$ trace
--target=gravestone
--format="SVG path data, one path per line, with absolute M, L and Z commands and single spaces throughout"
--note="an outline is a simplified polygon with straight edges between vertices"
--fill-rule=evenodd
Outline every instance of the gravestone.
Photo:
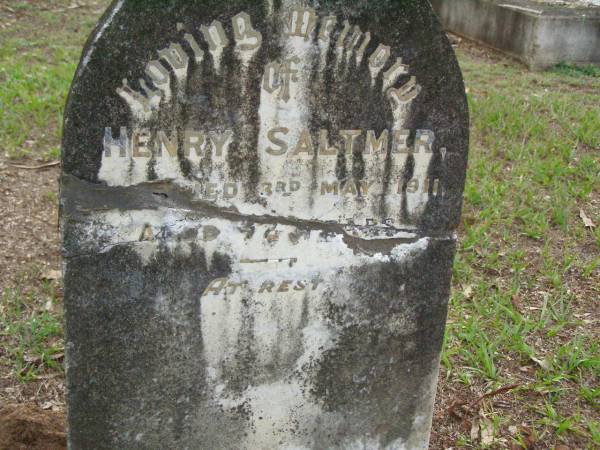
M 64 250 L 69 444 L 74 449 L 427 449 L 467 159 L 468 121 L 464 87 L 454 54 L 426 0 L 324 0 L 314 1 L 118 0 L 109 8 L 87 43 L 72 86 L 65 117 L 61 190 L 61 224 Z

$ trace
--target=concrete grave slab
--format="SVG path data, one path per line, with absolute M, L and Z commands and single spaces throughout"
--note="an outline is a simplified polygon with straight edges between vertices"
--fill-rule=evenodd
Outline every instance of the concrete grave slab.
M 61 187 L 61 224 L 65 262 L 69 439 L 71 449 L 322 449 L 427 449 L 467 161 L 468 115 L 463 83 L 455 56 L 428 2 L 313 1 L 152 1 L 120 0 L 113 3 L 88 41 L 73 84 L 66 109 Z
M 532 68 L 547 68 L 562 62 L 578 64 L 600 64 L 600 7 L 592 3 L 576 3 L 567 5 L 563 2 L 524 0 L 432 0 L 431 2 L 446 29 L 453 32 L 500 50 L 517 58 Z

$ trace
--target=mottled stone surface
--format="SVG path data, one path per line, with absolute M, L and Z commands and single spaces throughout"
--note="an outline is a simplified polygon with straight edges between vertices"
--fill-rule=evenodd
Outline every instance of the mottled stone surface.
M 463 82 L 451 48 L 426 0 L 380 1 L 195 1 L 119 0 L 110 7 L 87 44 L 71 90 L 65 120 L 61 195 L 67 329 L 67 364 L 70 446 L 74 449 L 427 449 L 444 326 L 467 159 L 468 117 Z

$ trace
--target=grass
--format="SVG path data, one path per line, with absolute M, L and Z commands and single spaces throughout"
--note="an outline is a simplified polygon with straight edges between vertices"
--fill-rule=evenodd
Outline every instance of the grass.
M 577 69 L 563 65 L 547 73 L 531 73 L 502 58 L 494 58 L 486 63 L 469 51 L 460 51 L 459 56 L 468 89 L 472 120 L 472 146 L 465 198 L 464 227 L 454 270 L 454 285 L 443 360 L 447 381 L 466 385 L 474 391 L 488 391 L 503 385 L 516 383 L 522 387 L 511 394 L 515 409 L 508 414 L 493 409 L 488 414 L 499 423 L 498 436 L 511 424 L 518 425 L 523 418 L 535 429 L 538 442 L 548 446 L 577 443 L 582 448 L 593 448 L 600 443 L 598 431 L 600 360 L 597 319 L 600 294 L 599 271 L 600 244 L 597 231 L 585 228 L 579 216 L 580 208 L 596 220 L 599 216 L 600 166 L 600 79 L 597 71 Z M 524 437 L 517 435 L 504 440 L 510 444 L 524 447 Z M 462 435 L 463 447 L 478 448 L 478 441 Z
M 479 414 L 492 434 L 491 445 L 451 422 L 447 429 L 455 448 L 527 448 L 534 440 L 538 448 L 598 448 L 600 444 L 600 360 L 598 327 L 600 288 L 600 229 L 585 228 L 579 215 L 581 209 L 600 226 L 600 71 L 594 67 L 580 68 L 563 64 L 546 73 L 533 73 L 502 57 L 483 55 L 468 45 L 458 51 L 467 86 L 472 119 L 472 144 L 468 180 L 465 192 L 464 224 L 460 232 L 460 244 L 454 269 L 454 285 L 442 363 L 444 379 L 441 397 L 455 391 L 472 398 L 512 383 L 519 387 L 502 396 L 502 408 L 493 399 L 482 402 Z M 11 112 L 0 117 L 0 146 L 9 157 L 57 158 L 64 100 L 84 40 L 99 13 L 95 6 L 74 9 L 66 21 L 62 11 L 70 2 L 9 2 L 20 19 L 7 29 L 0 30 L 0 109 Z M 27 279 L 20 279 L 15 289 L 4 289 L 0 311 L 2 362 L 22 382 L 30 381 L 48 371 L 60 371 L 62 316 L 57 285 L 39 282 L 34 270 Z M 48 201 L 56 201 L 56 195 L 48 195 Z
M 553 68 L 553 72 L 564 75 L 571 76 L 588 76 L 600 78 L 600 67 L 593 65 L 589 65 L 579 66 L 568 64 L 563 62 L 557 65 Z
M 10 114 L 0 114 L 0 148 L 8 158 L 30 157 L 42 160 L 58 159 L 60 155 L 60 126 L 62 122 L 64 106 L 70 83 L 77 64 L 85 36 L 95 22 L 95 18 L 89 14 L 90 10 L 73 10 L 67 13 L 80 20 L 65 20 L 66 9 L 72 2 L 54 0 L 36 3 L 11 1 L 6 6 L 20 19 L 0 32 L 0 111 L 10 111 Z M 80 28 L 86 29 L 84 33 L 77 33 Z
M 24 382 L 35 380 L 39 376 L 52 371 L 62 371 L 62 366 L 60 362 L 64 354 L 63 344 L 62 309 L 56 282 L 35 282 L 41 275 L 38 268 L 34 267 L 20 277 L 15 288 L 5 289 L 1 297 L 0 310 L 0 336 L 5 352 L 3 356 L 0 352 L 0 365 L 12 366 L 13 373 L 17 380 Z

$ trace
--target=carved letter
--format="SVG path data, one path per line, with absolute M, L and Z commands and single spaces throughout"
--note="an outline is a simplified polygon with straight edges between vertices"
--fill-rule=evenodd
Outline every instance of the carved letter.
M 193 149 L 198 157 L 203 157 L 202 147 L 206 144 L 206 138 L 204 133 L 191 130 L 186 130 L 184 136 L 184 156 L 189 157 Z
M 342 195 L 346 195 L 349 194 L 354 195 L 356 196 L 358 192 L 357 191 L 355 183 L 351 180 L 345 183 L 342 189 Z
M 191 48 L 194 54 L 194 58 L 195 62 L 199 64 L 203 61 L 204 57 L 204 52 L 200 47 L 193 35 L 189 33 L 184 34 L 184 39 L 187 41 Z
M 223 195 L 225 199 L 229 199 L 234 198 L 237 196 L 238 192 L 238 187 L 237 183 L 232 182 L 228 182 L 224 184 L 224 186 Z
M 337 22 L 336 16 L 326 16 L 322 18 L 319 36 L 319 40 L 325 41 L 329 40 Z
M 149 158 L 152 156 L 150 151 L 148 145 L 151 139 L 151 134 L 149 130 L 145 129 L 135 130 L 134 129 L 132 137 L 133 153 L 133 157 Z
M 246 13 L 242 12 L 232 18 L 232 22 L 236 46 L 242 51 L 252 51 L 258 49 L 261 45 L 262 41 L 262 37 L 261 33 L 255 30 L 252 25 L 250 16 Z
M 418 191 L 419 187 L 419 181 L 417 178 L 413 178 L 408 182 L 406 191 L 409 193 L 415 193 Z
M 154 111 L 156 111 L 162 98 L 162 94 L 158 91 L 149 89 L 143 79 L 140 79 L 140 84 L 144 90 L 145 94 L 139 92 L 132 89 L 129 85 L 127 79 L 124 79 L 122 87 L 116 89 L 119 96 L 126 102 L 133 117 L 137 121 L 142 123 L 150 120 Z
M 215 156 L 220 157 L 227 153 L 229 145 L 231 144 L 233 136 L 232 130 L 227 130 L 224 132 L 216 132 L 210 133 L 210 138 L 214 146 L 215 150 Z
M 319 154 L 325 156 L 333 156 L 337 155 L 338 150 L 334 147 L 330 147 L 328 139 L 328 131 L 325 129 L 321 129 L 319 135 Z
M 427 153 L 431 153 L 433 145 L 435 138 L 433 131 L 429 130 L 416 130 L 415 149 L 415 153 L 419 153 L 423 152 Z
M 343 130 L 339 132 L 345 142 L 345 152 L 348 154 L 352 154 L 354 149 L 355 140 L 362 135 L 362 130 Z
M 384 72 L 383 77 L 383 92 L 385 92 L 397 82 L 400 76 L 408 73 L 409 66 L 402 64 L 402 58 L 397 58 L 396 63 L 388 70 Z
M 410 80 L 398 89 L 391 88 L 387 91 L 387 95 L 390 101 L 393 112 L 394 120 L 394 129 L 398 129 L 404 126 L 413 100 L 417 97 L 421 90 L 421 86 L 416 83 L 416 79 L 413 75 Z
M 345 41 L 349 32 L 351 28 L 351 26 L 348 20 L 345 20 L 343 23 L 344 27 L 341 32 L 338 38 L 336 45 L 338 52 L 342 52 L 345 45 Z
M 371 36 L 370 32 L 366 32 L 364 36 L 363 42 L 357 51 L 356 56 L 356 62 L 357 66 L 360 66 L 362 62 L 365 52 L 371 40 Z
M 227 286 L 229 288 L 231 288 L 230 294 L 234 294 L 236 293 L 238 288 L 241 288 L 247 284 L 247 282 L 243 282 L 237 283 L 229 282 Z
M 162 151 L 163 147 L 167 150 L 168 154 L 172 157 L 177 157 L 177 146 L 176 139 L 170 139 L 164 131 L 160 130 L 157 134 L 158 140 L 157 144 L 158 150 L 157 154 L 161 156 L 163 155 Z
M 314 150 L 312 140 L 309 130 L 303 130 L 298 140 L 298 142 L 293 154 L 298 155 L 301 153 L 305 153 L 312 157 Z
M 286 25 L 286 36 L 302 37 L 307 41 L 316 27 L 317 19 L 315 11 L 313 8 L 297 6 L 292 8 L 289 14 Z
M 161 90 L 164 85 L 168 85 L 170 81 L 169 73 L 165 67 L 156 60 L 152 60 L 147 64 L 146 69 L 146 73 L 151 79 L 157 87 L 161 88 Z
M 321 184 L 321 195 L 329 194 L 333 194 L 338 195 L 339 191 L 339 183 L 337 182 L 330 183 L 323 181 Z
M 276 145 L 278 148 L 267 147 L 266 152 L 270 154 L 275 156 L 279 156 L 284 154 L 288 151 L 288 146 L 287 142 L 277 138 L 276 135 L 277 133 L 281 133 L 285 135 L 289 132 L 289 129 L 284 127 L 280 127 L 278 128 L 274 128 L 268 131 L 268 138 L 272 144 Z
M 290 99 L 290 91 L 291 83 L 298 81 L 297 75 L 298 71 L 293 65 L 300 63 L 300 59 L 295 56 L 280 64 L 272 62 L 265 66 L 265 72 L 263 78 L 263 87 L 268 93 L 273 94 L 277 89 L 281 88 L 280 97 L 286 104 Z
M 265 291 L 271 293 L 272 289 L 276 286 L 275 285 L 273 282 L 269 281 L 264 281 L 266 282 L 263 282 L 259 291 L 259 293 L 264 293 Z
M 282 281 L 279 287 L 278 292 L 289 292 L 289 288 L 293 281 L 285 280 L 283 281 Z
M 386 64 L 390 56 L 391 47 L 380 44 L 374 52 L 369 59 L 369 68 L 371 73 L 373 85 L 380 72 Z
M 391 88 L 388 92 L 388 96 L 391 100 L 394 108 L 400 108 L 405 105 L 412 101 L 419 94 L 421 90 L 421 86 L 416 83 L 416 77 L 411 77 L 409 81 L 397 89 Z
M 373 181 L 360 181 L 360 184 L 359 182 L 361 192 L 363 195 L 367 195 L 371 186 L 376 182 Z
M 394 131 L 394 143 L 392 149 L 392 153 L 409 153 L 407 141 L 410 135 L 410 131 L 408 130 L 403 129 Z
M 280 70 L 281 82 L 282 86 L 280 94 L 283 101 L 287 103 L 290 99 L 290 91 L 291 83 L 298 81 L 297 75 L 298 71 L 294 66 L 294 64 L 300 64 L 300 59 L 295 56 L 286 61 L 281 65 Z
M 221 22 L 214 20 L 210 26 L 201 26 L 200 29 L 203 35 L 209 46 L 209 51 L 213 52 L 217 52 L 225 48 L 229 45 L 229 41 L 222 25 Z
M 293 289 L 296 291 L 304 291 L 306 288 L 306 284 L 302 281 L 297 281 L 296 284 Z
M 126 157 L 128 152 L 130 151 L 130 144 L 129 140 L 128 131 L 126 127 L 120 127 L 120 135 L 118 139 L 114 139 L 112 135 L 112 131 L 111 127 L 106 127 L 105 130 L 103 142 L 104 152 L 104 157 L 112 157 L 112 150 L 118 150 L 119 154 L 118 157 Z
M 189 57 L 180 44 L 176 43 L 171 43 L 169 47 L 158 52 L 159 56 L 165 60 L 171 67 L 175 72 L 188 70 L 187 69 L 189 61 Z
M 166 68 L 156 60 L 151 60 L 147 65 L 145 70 L 146 74 L 150 77 L 155 86 L 163 92 L 166 100 L 169 100 L 171 95 L 170 84 L 170 75 Z
M 270 94 L 274 93 L 280 86 L 279 71 L 279 63 L 271 62 L 265 66 L 265 72 L 263 78 L 263 88 Z
M 376 138 L 375 131 L 371 130 L 368 130 L 367 135 L 365 149 L 365 153 L 368 154 L 379 152 L 383 152 L 387 153 L 388 144 L 389 138 L 389 133 L 387 129 L 380 134 L 379 140 Z
M 209 294 L 217 295 L 221 293 L 221 292 L 226 286 L 227 282 L 227 278 L 219 278 L 212 281 L 205 290 L 202 296 L 206 296 Z
M 347 49 L 349 53 L 353 51 L 355 49 L 359 42 L 362 35 L 362 32 L 359 26 L 355 26 L 353 29 L 353 32 L 349 40 Z
M 216 72 L 220 73 L 220 66 L 223 49 L 229 45 L 229 41 L 222 26 L 221 22 L 215 20 L 209 27 L 201 26 L 200 29 L 209 46 L 209 50 L 213 58 L 214 67 Z
M 212 199 L 216 198 L 217 194 L 217 185 L 214 183 L 207 183 L 205 191 L 205 196 L 210 199 Z

